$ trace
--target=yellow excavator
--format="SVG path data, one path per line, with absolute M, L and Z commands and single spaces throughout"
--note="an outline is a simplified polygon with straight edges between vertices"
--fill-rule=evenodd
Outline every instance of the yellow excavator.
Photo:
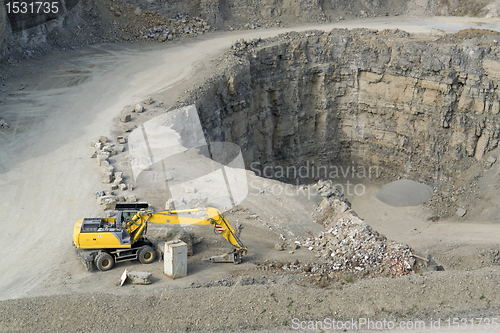
M 150 206 L 146 203 L 123 204 L 116 204 L 117 218 L 85 218 L 76 222 L 74 226 L 73 237 L 73 242 L 77 249 L 77 255 L 88 270 L 92 270 L 94 263 L 99 271 L 106 271 L 111 269 L 115 263 L 137 259 L 144 264 L 148 264 L 156 260 L 156 246 L 146 237 L 147 223 L 158 223 L 172 225 L 212 225 L 216 233 L 221 234 L 234 248 L 232 252 L 222 256 L 217 256 L 219 260 L 211 260 L 215 262 L 228 262 L 241 263 L 242 255 L 247 254 L 247 249 L 243 244 L 235 231 L 218 209 L 212 208 L 182 210 L 160 211 L 156 212 L 146 209 Z M 183 215 L 200 212 L 205 214 L 195 216 L 183 216 Z

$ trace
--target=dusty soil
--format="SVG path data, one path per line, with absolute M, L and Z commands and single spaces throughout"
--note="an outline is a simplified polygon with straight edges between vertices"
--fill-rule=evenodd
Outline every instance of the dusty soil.
M 317 234 L 323 228 L 313 222 L 312 212 L 321 199 L 316 197 L 266 195 L 255 189 L 240 206 L 226 213 L 230 223 L 243 223 L 242 239 L 251 251 L 242 265 L 211 264 L 199 260 L 229 249 L 229 245 L 214 235 L 211 229 L 195 228 L 195 234 L 203 239 L 189 259 L 189 277 L 173 281 L 162 275 L 162 261 L 146 266 L 134 263 L 123 264 L 108 272 L 87 272 L 77 259 L 71 243 L 73 223 L 83 217 L 101 216 L 103 212 L 95 200 L 95 192 L 103 189 L 95 160 L 88 157 L 93 152 L 89 142 L 102 134 L 114 140 L 119 116 L 124 109 L 149 97 L 156 101 L 144 114 L 135 115 L 132 124 L 137 124 L 174 105 L 185 91 L 201 83 L 214 72 L 213 64 L 234 39 L 273 36 L 284 29 L 212 34 L 168 44 L 107 44 L 59 53 L 42 59 L 19 62 L 2 71 L 1 116 L 11 125 L 8 130 L 0 131 L 0 173 L 3 238 L 1 250 L 0 303 L 0 331 L 51 331 L 136 332 L 242 330 L 293 330 L 293 318 L 304 320 L 321 320 L 328 317 L 340 320 L 363 317 L 398 321 L 447 319 L 451 317 L 469 318 L 498 316 L 500 301 L 499 297 L 498 242 L 500 227 L 493 219 L 477 221 L 472 211 L 460 222 L 455 218 L 433 222 L 429 206 L 394 207 L 383 204 L 374 197 L 384 183 L 366 183 L 366 194 L 349 198 L 355 211 L 371 226 L 390 239 L 409 244 L 423 258 L 429 254 L 446 271 L 433 271 L 396 279 L 384 278 L 357 280 L 347 275 L 344 280 L 320 287 L 307 273 L 290 274 L 284 269 L 269 269 L 269 262 L 315 261 L 315 253 L 305 248 L 291 249 L 293 239 L 312 237 L 309 233 Z M 376 20 L 315 27 L 322 29 L 360 26 L 403 29 L 415 33 L 428 33 L 431 27 L 456 32 L 480 19 L 453 19 L 439 21 L 431 19 L 407 23 L 402 20 Z M 156 281 L 150 286 L 117 285 L 124 268 L 151 271 Z M 496 200 L 496 192 L 486 186 L 498 180 L 495 172 L 481 188 L 489 200 Z M 274 181 L 262 179 L 248 173 L 248 179 L 258 186 L 285 186 Z M 275 251 L 274 245 L 283 241 L 280 234 L 290 242 L 285 251 Z M 140 200 L 151 201 L 156 198 L 136 188 L 135 193 Z M 429 40 L 429 35 L 418 35 L 418 39 Z M 163 232 L 151 227 L 152 234 Z

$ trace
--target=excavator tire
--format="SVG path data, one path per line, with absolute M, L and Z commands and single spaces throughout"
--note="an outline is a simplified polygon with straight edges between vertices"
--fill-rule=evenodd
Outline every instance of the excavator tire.
M 110 254 L 105 252 L 102 252 L 96 256 L 95 260 L 95 264 L 99 271 L 107 271 L 111 269 L 114 265 L 114 259 Z
M 145 246 L 141 247 L 138 252 L 138 260 L 143 264 L 149 264 L 153 262 L 156 258 L 156 251 L 150 246 Z

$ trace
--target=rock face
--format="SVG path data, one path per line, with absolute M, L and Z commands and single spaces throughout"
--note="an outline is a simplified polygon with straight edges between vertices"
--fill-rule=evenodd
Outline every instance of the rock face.
M 227 1 L 223 0 L 179 0 L 165 1 L 131 0 L 67 0 L 58 2 L 59 12 L 37 15 L 13 13 L 8 19 L 4 6 L 0 4 L 0 60 L 9 52 L 13 57 L 28 56 L 54 48 L 72 48 L 94 43 L 140 39 L 164 42 L 182 36 L 193 36 L 218 29 L 253 29 L 265 27 L 322 22 L 333 22 L 361 17 L 375 17 L 396 16 L 402 14 L 414 16 L 429 16 L 440 15 L 497 17 L 500 12 L 499 5 L 493 0 L 452 1 L 434 0 L 389 0 L 385 1 L 343 0 L 330 1 L 314 0 L 261 0 L 257 3 L 252 0 Z
M 11 32 L 9 22 L 8 22 L 6 10 L 4 6 L 0 6 L 0 62 L 6 54 L 7 52 L 7 45 L 8 47 Z
M 209 141 L 231 141 L 241 146 L 248 169 L 258 171 L 267 166 L 360 165 L 365 178 L 381 173 L 419 178 L 429 184 L 452 180 L 457 171 L 464 170 L 486 153 L 497 147 L 500 139 L 500 93 L 497 82 L 500 66 L 500 48 L 495 46 L 472 46 L 441 43 L 420 43 L 399 39 L 407 34 L 401 31 L 335 30 L 329 33 L 318 32 L 292 33 L 278 37 L 267 44 L 259 40 L 235 42 L 232 51 L 235 65 L 226 69 L 225 74 L 210 79 L 202 89 L 195 91 L 190 98 L 196 102 Z

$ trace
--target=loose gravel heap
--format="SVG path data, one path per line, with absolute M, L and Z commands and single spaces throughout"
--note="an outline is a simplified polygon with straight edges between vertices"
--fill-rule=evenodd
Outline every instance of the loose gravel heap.
M 176 36 L 184 35 L 193 37 L 213 30 L 211 26 L 204 20 L 198 17 L 190 17 L 189 15 L 177 14 L 175 18 L 168 23 L 150 28 L 145 27 L 140 30 L 140 38 L 147 40 L 156 40 L 160 42 L 171 40 Z
M 300 262 L 296 260 L 292 262 L 272 262 L 256 263 L 260 270 L 282 270 L 291 273 L 302 273 L 324 286 L 333 281 L 350 281 L 354 278 L 397 277 L 413 274 L 415 269 L 425 264 L 418 262 L 411 249 L 408 245 L 387 240 L 387 238 L 374 230 L 356 215 L 347 199 L 333 186 L 331 181 L 319 181 L 315 186 L 324 198 L 315 214 L 316 222 L 324 225 L 327 231 L 321 233 L 316 237 L 295 241 L 295 248 L 304 247 L 317 253 L 317 260 L 313 262 Z
M 318 260 L 314 262 L 302 263 L 298 261 L 287 263 L 276 262 L 261 264 L 258 266 L 267 266 L 271 269 L 280 269 L 294 273 L 302 271 L 306 275 L 315 279 L 319 282 L 325 282 L 354 277 L 400 277 L 406 275 L 413 274 L 416 263 L 413 251 L 408 245 L 387 240 L 387 238 L 374 230 L 356 215 L 347 199 L 333 186 L 331 181 L 319 181 L 315 186 L 324 198 L 322 202 L 318 207 L 315 215 L 317 223 L 322 223 L 328 231 L 320 233 L 317 237 L 296 241 L 296 248 L 305 247 L 317 253 Z
M 384 276 L 389 277 L 397 277 L 412 274 L 415 263 L 412 250 L 408 245 L 387 240 L 385 236 L 381 235 L 359 218 L 351 208 L 349 203 L 338 190 L 334 188 L 331 181 L 319 181 L 315 186 L 324 198 L 323 202 L 318 206 L 317 213 L 318 222 L 322 223 L 327 228 L 326 232 L 320 234 L 308 248 L 321 254 L 320 270 L 326 273 L 338 271 L 346 271 L 352 273 L 362 272 L 372 277 Z

